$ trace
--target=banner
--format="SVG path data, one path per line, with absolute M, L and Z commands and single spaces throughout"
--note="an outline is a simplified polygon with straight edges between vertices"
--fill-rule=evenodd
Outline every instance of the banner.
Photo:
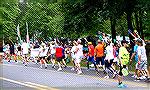
M 18 41 L 19 44 L 21 44 L 21 37 L 19 28 L 19 24 L 18 23 L 17 29 Z

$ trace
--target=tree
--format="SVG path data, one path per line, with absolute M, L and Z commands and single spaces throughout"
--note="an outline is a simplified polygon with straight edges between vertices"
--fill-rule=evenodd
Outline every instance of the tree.
M 16 28 L 17 26 L 15 20 L 16 20 L 16 16 L 18 15 L 20 11 L 18 7 L 18 3 L 17 0 L 13 0 L 9 1 L 10 0 L 6 0 L 2 2 L 1 3 L 0 9 L 1 17 L 0 15 L 0 20 L 1 34 L 0 32 L 1 36 L 0 34 L 1 37 L 4 36 L 4 40 L 7 42 L 15 42 L 16 40 L 17 33 Z

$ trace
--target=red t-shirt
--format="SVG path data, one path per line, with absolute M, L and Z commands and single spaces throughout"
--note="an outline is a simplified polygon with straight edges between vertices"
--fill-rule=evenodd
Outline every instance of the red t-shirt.
M 90 56 L 94 56 L 94 47 L 95 46 L 91 45 L 89 47 L 88 45 L 89 55 Z
M 63 55 L 63 48 L 61 47 L 56 47 L 56 58 L 61 58 Z

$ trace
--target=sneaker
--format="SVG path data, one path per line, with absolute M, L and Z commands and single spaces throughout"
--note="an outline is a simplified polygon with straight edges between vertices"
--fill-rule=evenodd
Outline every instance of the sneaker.
M 26 64 L 25 66 L 27 66 Z
M 136 78 L 136 75 L 134 75 L 130 77 L 135 78 Z
M 103 65 L 99 65 L 97 66 L 101 68 L 102 66 Z
M 142 80 L 147 78 L 144 76 L 138 77 Z
M 91 70 L 89 69 L 85 70 L 87 71 Z
M 94 64 L 92 64 L 88 66 L 93 67 L 94 67 Z
M 135 81 L 140 81 L 141 79 L 140 78 L 138 79 L 137 77 Z
M 61 68 L 60 68 L 56 71 L 61 71 L 63 69 Z
M 25 64 L 25 62 L 22 63 Z
M 109 79 L 109 76 L 108 75 L 103 78 L 108 79 Z
M 117 88 L 126 88 L 127 86 L 123 84 L 121 84 L 117 86 L 119 87 Z
M 134 77 L 132 78 L 137 78 L 137 75 L 133 75 Z
M 102 71 L 104 72 L 102 73 L 107 74 L 105 70 Z
M 72 68 L 71 71 L 74 71 L 76 69 Z
M 96 68 L 95 71 L 99 72 L 100 70 Z
M 55 68 L 55 65 L 53 65 L 52 68 Z
M 66 64 L 64 67 L 65 68 L 67 68 Z
M 47 67 L 44 68 L 47 69 Z
M 146 76 L 142 76 L 143 79 L 146 79 Z
M 82 71 L 78 71 L 77 74 L 82 74 Z
M 150 78 L 148 78 L 143 82 L 150 83 Z
M 117 73 L 114 73 L 112 78 L 114 79 L 117 75 Z

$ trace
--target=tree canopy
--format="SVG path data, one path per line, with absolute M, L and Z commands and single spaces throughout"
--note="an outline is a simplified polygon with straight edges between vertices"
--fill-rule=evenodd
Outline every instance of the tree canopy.
M 81 37 L 85 37 L 91 35 L 95 35 L 97 31 L 101 31 L 112 35 L 113 39 L 115 39 L 116 35 L 127 36 L 129 36 L 128 31 L 128 29 L 131 29 L 132 31 L 137 30 L 141 36 L 145 38 L 146 39 L 150 39 L 150 5 L 150 1 L 148 0 L 7 0 L 3 1 L 1 0 L 0 3 L 0 14 L 1 12 L 0 19 L 0 25 L 1 29 L 0 34 L 1 38 L 4 37 L 5 41 L 12 42 L 16 42 L 17 38 L 17 30 L 16 30 L 18 23 L 20 26 L 21 38 L 24 39 L 26 38 L 26 22 L 28 23 L 29 35 L 30 39 L 33 38 L 33 39 L 50 40 L 50 38 L 61 37 L 75 39 Z

